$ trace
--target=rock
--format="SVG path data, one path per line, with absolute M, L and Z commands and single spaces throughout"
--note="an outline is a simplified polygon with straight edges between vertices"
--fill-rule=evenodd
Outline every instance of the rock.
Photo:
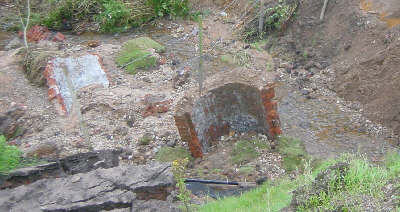
M 181 27 L 178 27 L 176 31 L 177 33 L 181 33 L 184 32 L 184 27 L 180 26 Z
M 171 147 L 175 147 L 176 145 L 176 140 L 175 139 L 171 139 L 167 142 L 167 146 Z
M 58 32 L 54 35 L 54 36 L 52 40 L 52 41 L 57 42 L 63 42 L 65 39 L 65 37 L 62 33 Z
M 11 109 L 6 112 L 2 114 L 0 114 L 0 135 L 4 135 L 7 139 L 9 139 L 15 136 L 18 131 L 24 132 L 23 131 L 25 130 L 21 129 L 21 125 L 19 122 L 20 118 L 24 116 L 25 114 L 26 108 L 22 106 L 13 106 Z
M 177 72 L 173 79 L 173 88 L 177 89 L 185 84 L 189 82 L 190 74 L 190 68 L 186 67 L 185 68 Z
M 5 46 L 5 50 L 9 50 L 18 48 L 22 46 L 22 43 L 21 39 L 17 38 L 19 37 L 15 37 Z
M 31 183 L 44 178 L 53 178 L 68 175 L 80 173 L 84 173 L 100 168 L 111 168 L 119 165 L 119 155 L 121 154 L 121 150 L 103 150 L 99 151 L 85 153 L 81 153 L 69 156 L 56 161 L 54 160 L 48 163 L 30 167 L 18 169 L 13 171 L 7 175 L 3 176 L 0 175 L 0 189 L 8 188 L 12 188 L 29 183 Z
M 152 200 L 157 200 L 164 201 L 161 206 L 165 208 L 171 207 L 170 202 L 165 202 L 170 193 L 174 187 L 174 181 L 170 166 L 169 164 L 154 163 L 149 165 L 137 166 L 122 166 L 109 169 L 100 169 L 63 178 L 41 180 L 31 184 L 22 186 L 12 189 L 4 190 L 0 191 L 0 211 L 28 211 L 32 212 L 41 211 L 47 211 L 51 212 L 60 211 L 96 211 L 129 208 L 136 208 L 145 201 Z M 151 208 L 152 211 L 158 211 L 157 204 L 148 204 L 146 208 Z M 80 177 L 79 181 L 71 182 Z
M 32 158 L 32 157 L 39 158 L 48 158 L 52 156 L 55 158 L 59 150 L 57 144 L 49 142 L 46 143 L 41 143 L 33 146 L 26 150 L 24 156 Z
M 172 212 L 180 212 L 181 210 L 177 207 L 173 205 L 172 206 L 169 202 L 157 200 L 152 200 L 146 201 L 139 200 L 132 202 L 132 206 L 130 211 L 126 211 L 129 212 L 149 212 L 153 211 Z
M 152 115 L 155 115 L 161 113 L 165 113 L 169 111 L 170 107 L 171 100 L 165 100 L 165 96 L 163 95 L 156 95 L 148 94 L 144 97 L 143 101 L 146 106 L 142 114 L 144 118 Z

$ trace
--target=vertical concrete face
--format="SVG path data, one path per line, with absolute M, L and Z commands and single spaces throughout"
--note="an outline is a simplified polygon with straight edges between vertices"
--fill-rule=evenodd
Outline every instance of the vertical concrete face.
M 109 81 L 105 69 L 103 68 L 101 59 L 98 55 L 88 54 L 78 57 L 68 57 L 64 58 L 60 57 L 54 58 L 53 60 L 49 61 L 44 72 L 48 87 L 49 87 L 48 94 L 50 100 L 56 99 L 61 106 L 61 110 L 65 113 L 70 113 L 73 102 L 72 93 L 84 87 L 92 85 L 101 85 L 105 87 L 109 87 Z M 66 75 L 67 72 L 68 78 Z
M 221 136 L 226 135 L 231 131 L 240 132 L 238 133 L 253 131 L 268 135 L 272 140 L 281 133 L 279 125 L 279 117 L 276 111 L 277 106 L 276 102 L 272 100 L 274 97 L 274 91 L 273 86 L 267 86 L 261 90 L 255 87 L 241 83 L 229 83 L 209 91 L 195 101 L 187 99 L 181 103 L 177 110 L 175 117 L 176 127 L 177 125 L 182 140 L 188 142 L 190 151 L 194 157 L 201 157 L 208 149 L 211 145 L 215 145 L 218 140 Z

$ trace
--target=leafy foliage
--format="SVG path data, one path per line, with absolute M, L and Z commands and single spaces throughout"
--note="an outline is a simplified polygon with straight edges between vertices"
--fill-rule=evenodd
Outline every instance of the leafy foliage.
M 183 210 L 187 212 L 191 211 L 190 200 L 190 192 L 191 191 L 187 190 L 184 180 L 185 182 L 185 173 L 186 167 L 189 161 L 188 157 L 183 159 L 178 159 L 173 161 L 172 166 L 172 170 L 174 177 L 177 182 L 176 187 L 178 188 L 178 192 L 179 192 L 177 196 L 180 201 L 184 204 L 185 210 Z
M 21 156 L 21 152 L 17 147 L 9 145 L 6 143 L 6 139 L 4 136 L 0 136 L 0 172 L 6 172 L 16 168 L 20 163 Z
M 189 13 L 189 1 L 187 0 L 148 0 L 148 4 L 154 9 L 156 15 L 160 17 L 162 17 L 166 15 L 170 15 L 172 17 L 180 17 L 178 16 L 184 17 L 188 15 Z
M 130 10 L 126 7 L 122 1 L 114 0 L 104 0 L 102 4 L 103 9 L 104 8 L 102 12 L 96 16 L 97 21 L 100 23 L 101 31 L 106 32 L 112 32 L 125 31 L 129 26 L 130 14 L 131 14 Z

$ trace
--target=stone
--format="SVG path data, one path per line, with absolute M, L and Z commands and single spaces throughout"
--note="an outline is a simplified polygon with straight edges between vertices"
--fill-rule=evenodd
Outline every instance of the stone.
M 19 122 L 20 118 L 21 118 L 25 115 L 26 109 L 26 108 L 22 106 L 15 105 L 5 113 L 0 114 L 0 135 L 4 135 L 7 139 L 9 139 L 15 136 L 18 131 L 23 131 L 25 130 L 21 129 L 21 125 Z
M 136 208 L 143 202 L 151 200 L 157 200 L 162 201 L 162 207 L 169 208 L 171 203 L 166 201 L 171 192 L 174 188 L 174 180 L 170 165 L 163 163 L 153 163 L 153 164 L 138 166 L 121 166 L 108 169 L 99 169 L 88 172 L 62 178 L 40 180 L 31 184 L 0 191 L 0 211 L 31 211 L 29 212 L 44 211 L 52 212 L 59 211 L 93 211 L 110 210 L 128 208 Z M 80 181 L 71 182 L 79 176 Z
M 91 54 L 87 54 L 79 57 L 57 57 L 48 62 L 44 75 L 47 82 L 49 99 L 51 100 L 55 99 L 59 103 L 61 111 L 65 113 L 70 113 L 72 109 L 74 94 L 80 89 L 92 85 L 99 85 L 107 88 L 110 85 L 107 74 L 102 64 L 102 59 L 97 55 Z
M 170 107 L 171 100 L 165 100 L 165 96 L 160 95 L 156 95 L 148 94 L 144 97 L 143 101 L 146 107 L 145 108 L 142 114 L 144 118 L 145 117 L 146 117 L 159 114 L 160 113 L 165 113 L 169 111 Z
M 58 32 L 54 35 L 54 36 L 52 40 L 52 41 L 57 42 L 63 42 L 65 39 L 65 37 L 62 33 Z
M 119 156 L 122 151 L 120 150 L 102 150 L 98 151 L 84 153 L 80 153 L 56 160 L 49 159 L 48 163 L 37 165 L 32 167 L 22 168 L 13 171 L 6 175 L 0 175 L 0 189 L 11 188 L 17 187 L 25 184 L 30 183 L 46 178 L 54 178 L 67 175 L 71 175 L 80 173 L 84 173 L 100 168 L 110 168 L 115 167 L 119 165 Z
M 57 154 L 59 150 L 57 144 L 50 142 L 45 142 L 47 143 L 42 143 L 32 146 L 27 150 L 25 152 L 24 156 L 32 158 L 32 157 L 39 158 L 43 158 L 47 157 L 48 158 L 52 156 L 56 157 Z
M 177 72 L 173 79 L 173 88 L 176 89 L 177 89 L 185 84 L 189 82 L 190 74 L 190 68 L 188 67 L 186 67 L 181 70 L 177 71 Z

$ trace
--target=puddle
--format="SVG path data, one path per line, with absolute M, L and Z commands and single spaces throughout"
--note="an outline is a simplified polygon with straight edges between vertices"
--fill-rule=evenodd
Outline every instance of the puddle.
M 392 28 L 398 25 L 400 25 L 400 17 L 396 17 L 396 16 L 400 16 L 399 11 L 400 13 L 400 4 L 397 2 L 395 2 L 399 0 L 385 0 L 387 1 L 379 0 L 360 0 L 360 9 L 366 12 L 375 12 L 379 14 L 379 19 L 383 22 L 385 22 L 388 28 Z

